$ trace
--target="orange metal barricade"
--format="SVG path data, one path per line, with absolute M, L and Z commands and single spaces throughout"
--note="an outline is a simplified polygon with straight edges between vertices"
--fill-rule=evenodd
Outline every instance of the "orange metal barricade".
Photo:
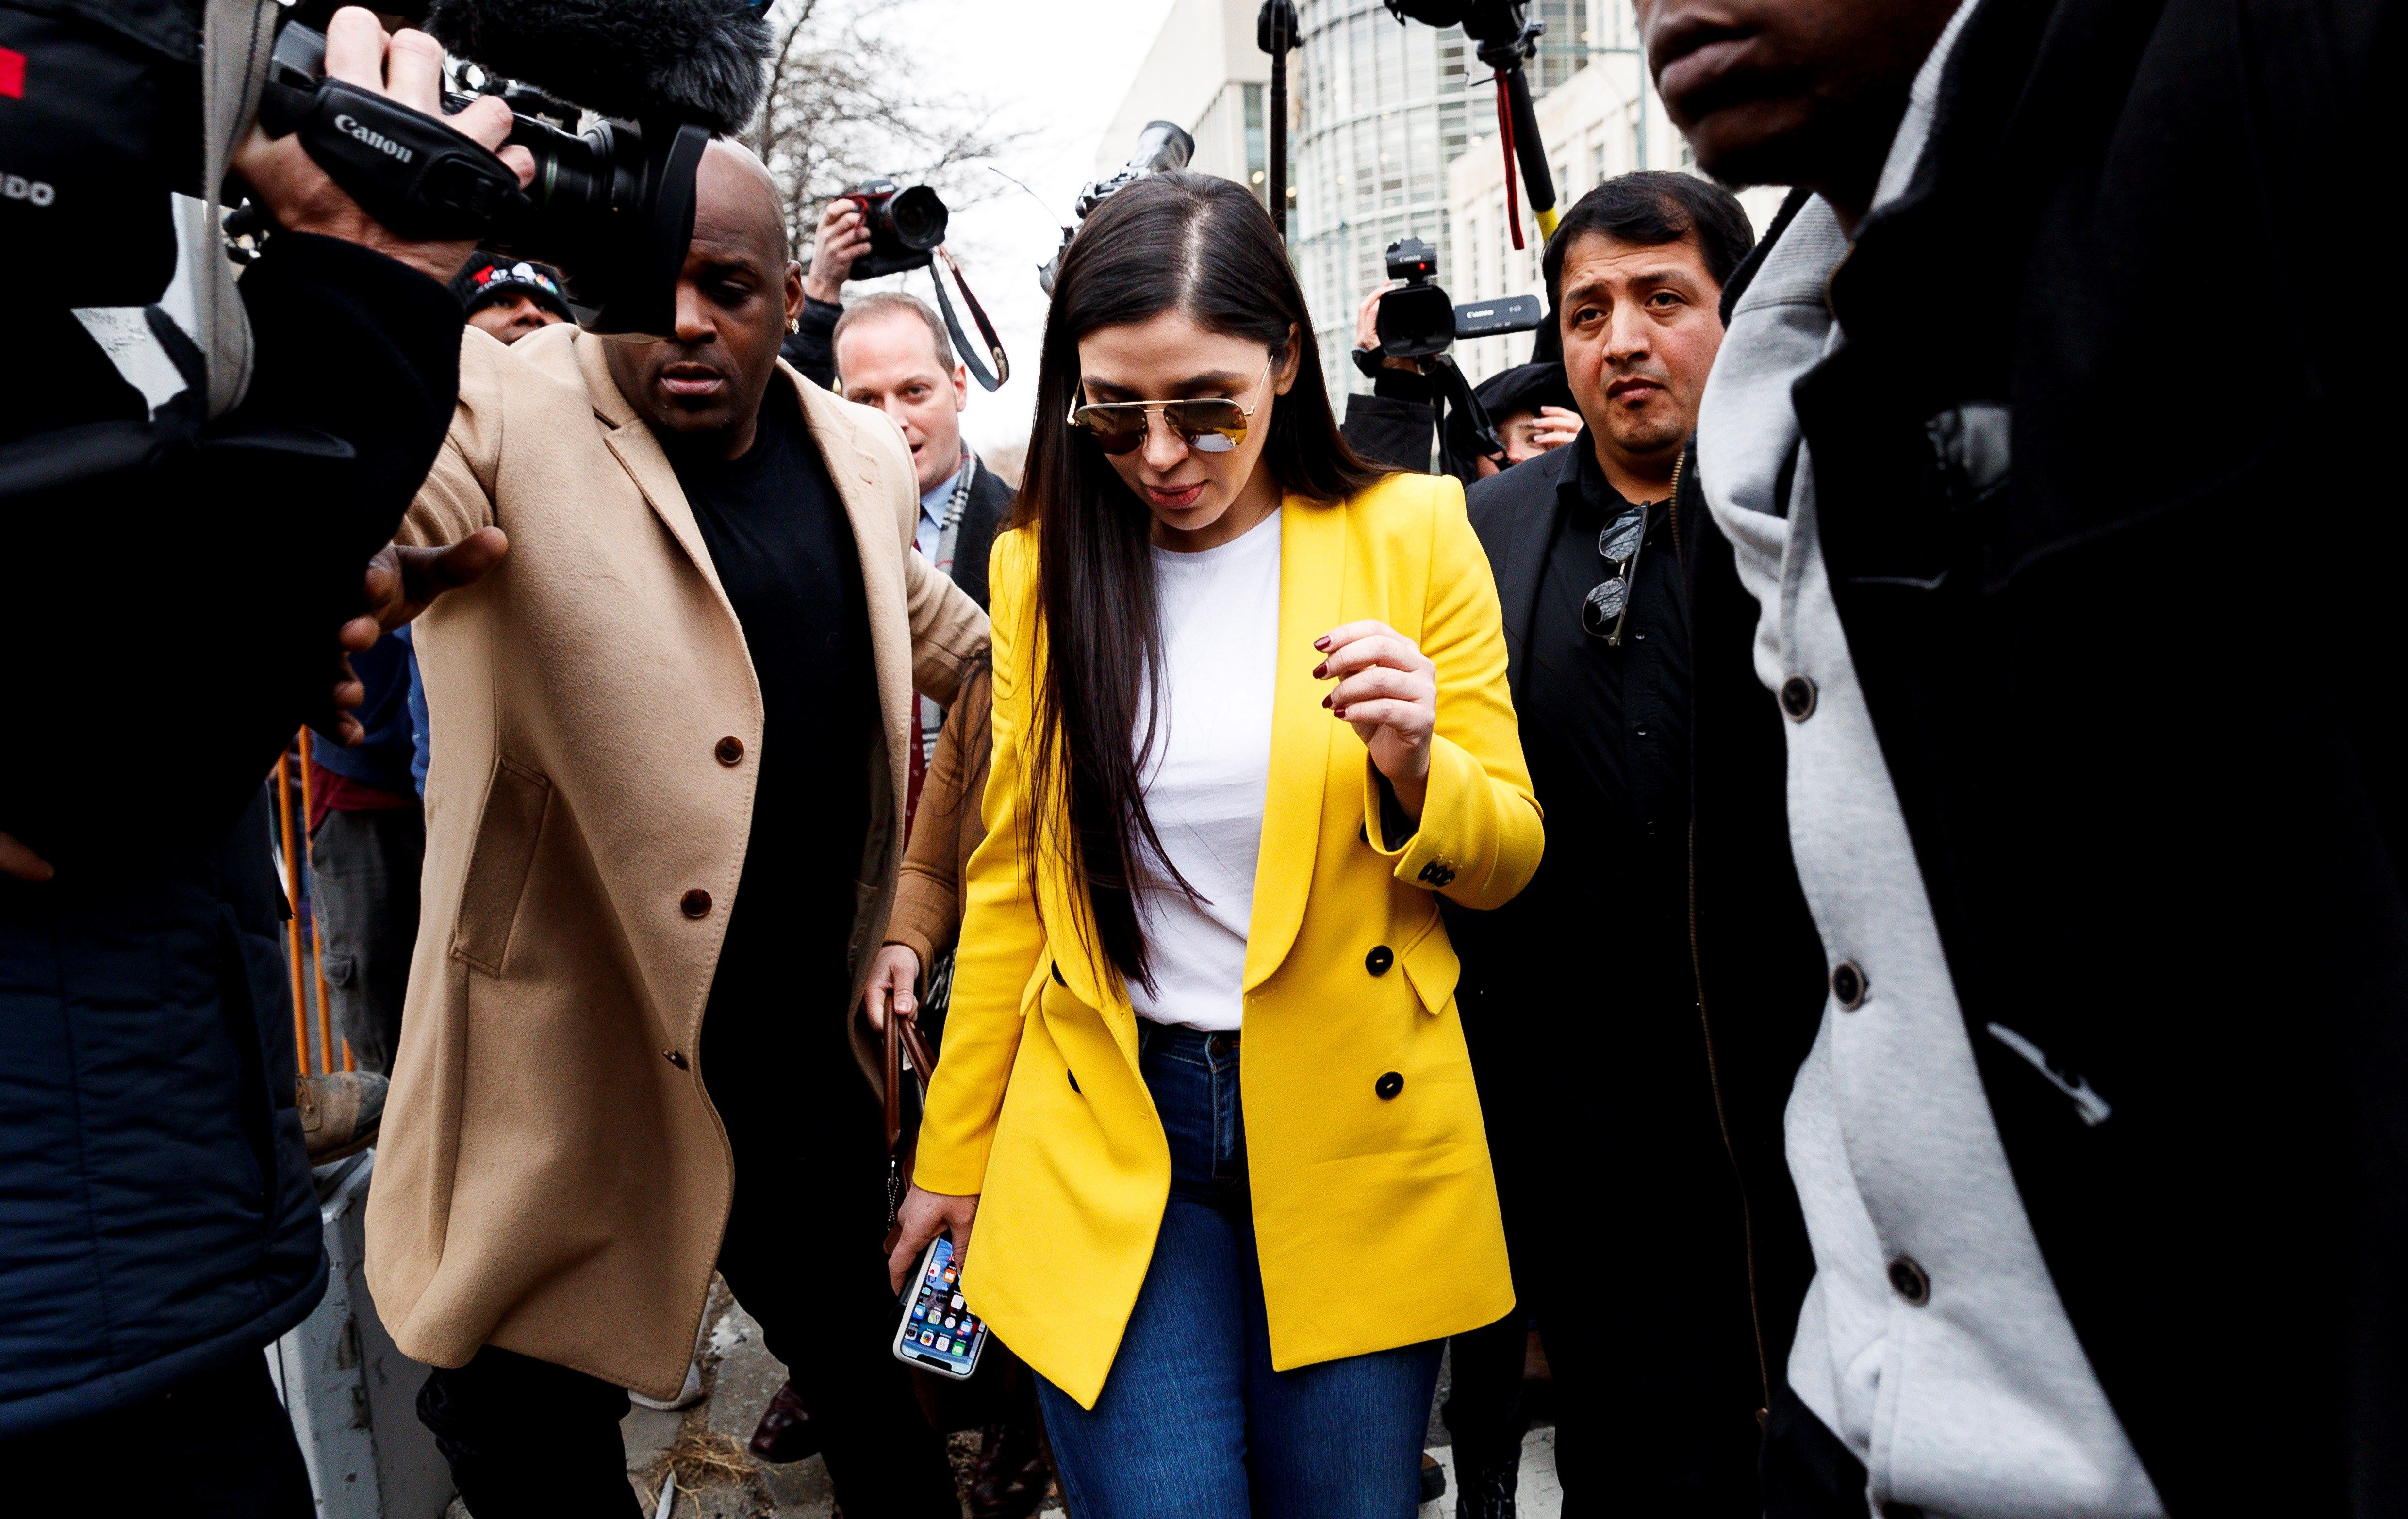
M 293 750 L 279 757 L 276 775 L 279 817 L 277 835 L 283 854 L 284 886 L 288 896 L 287 949 L 297 1059 L 300 1074 L 310 1075 L 308 991 L 314 988 L 317 1010 L 319 1072 L 334 1070 L 334 1053 L 339 1046 L 342 1070 L 355 1069 L 354 1058 L 347 1039 L 338 1041 L 333 1031 L 317 894 L 302 890 L 305 869 L 314 882 L 314 858 L 308 825 L 312 801 L 310 761 L 312 736 L 306 727 L 296 736 L 300 773 L 298 815 L 294 809 Z M 305 982 L 300 922 L 306 899 L 309 919 L 310 980 Z

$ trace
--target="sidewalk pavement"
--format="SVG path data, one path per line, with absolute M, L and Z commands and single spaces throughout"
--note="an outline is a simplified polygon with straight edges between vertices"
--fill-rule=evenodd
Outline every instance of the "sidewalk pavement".
M 715 1281 L 709 1309 L 713 1326 L 705 1345 L 705 1399 L 684 1412 L 659 1412 L 635 1406 L 623 1423 L 630 1482 L 638 1491 L 645 1519 L 834 1519 L 836 1509 L 824 1464 L 818 1456 L 783 1466 L 760 1464 L 744 1448 L 761 1413 L 784 1380 L 783 1368 L 767 1352 L 757 1325 Z M 1555 1470 L 1553 1428 L 1535 1428 L 1524 1443 L 1518 1519 L 1560 1519 L 1561 1496 Z M 1430 1453 L 1450 1469 L 1447 1497 L 1423 1507 L 1420 1519 L 1451 1519 L 1455 1508 L 1451 1450 L 1435 1446 Z M 975 1432 L 953 1436 L 955 1471 L 965 1483 L 975 1451 Z M 455 1499 L 446 1519 L 470 1519 L 464 1505 Z M 1061 1514 L 1059 1498 L 1051 1499 L 1040 1512 Z M 665 1488 L 672 1506 L 661 1506 Z

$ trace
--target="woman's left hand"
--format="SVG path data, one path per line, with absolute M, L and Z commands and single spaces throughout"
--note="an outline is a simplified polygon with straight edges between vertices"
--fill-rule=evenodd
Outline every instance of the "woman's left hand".
M 1388 781 L 1404 811 L 1418 821 L 1422 810 L 1430 766 L 1430 742 L 1436 724 L 1436 667 L 1413 641 L 1381 622 L 1366 620 L 1339 626 L 1314 643 L 1326 656 L 1313 676 L 1339 681 L 1323 704 L 1353 727 L 1368 747 L 1372 763 Z

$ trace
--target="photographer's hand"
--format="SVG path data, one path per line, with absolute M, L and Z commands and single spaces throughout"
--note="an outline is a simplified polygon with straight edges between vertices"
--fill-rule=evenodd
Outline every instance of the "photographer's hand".
M 861 206 L 847 197 L 832 201 L 824 210 L 816 232 L 810 269 L 805 282 L 805 294 L 810 299 L 830 305 L 841 303 L 841 285 L 848 279 L 853 263 L 869 250 L 871 238 Z
M 1377 330 L 1378 308 L 1382 298 L 1388 291 L 1401 287 L 1403 281 L 1391 280 L 1381 285 L 1365 297 L 1358 307 L 1356 350 L 1375 351 L 1383 347 Z M 1382 367 L 1418 373 L 1423 369 L 1417 359 L 1388 357 L 1383 354 Z
M 234 152 L 232 165 L 280 228 L 340 238 L 377 250 L 443 282 L 452 279 L 473 251 L 474 241 L 424 242 L 398 238 L 368 214 L 315 163 L 295 135 L 271 139 L 256 125 Z M 438 120 L 497 154 L 518 174 L 523 187 L 533 179 L 533 158 L 523 148 L 503 146 L 513 125 L 510 111 L 498 97 L 482 96 L 457 116 L 442 116 L 441 45 L 424 32 L 406 29 L 388 36 L 374 13 L 354 6 L 337 11 L 326 27 L 325 75 L 387 96 L 399 104 Z

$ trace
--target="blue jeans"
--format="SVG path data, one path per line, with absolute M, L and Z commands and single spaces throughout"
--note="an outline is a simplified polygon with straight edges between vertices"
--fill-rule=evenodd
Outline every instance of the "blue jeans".
M 1273 1370 L 1251 1214 L 1239 1084 L 1239 1036 L 1142 1025 L 1142 1072 L 1166 1127 L 1173 1180 L 1154 1254 L 1111 1370 L 1092 1412 L 1040 1378 L 1039 1397 L 1069 1512 L 1082 1519 L 1407 1519 L 1419 1511 L 1419 1458 L 1443 1341 L 1433 1341 L 1282 1371 Z M 1330 1262 L 1328 1291 L 1343 1292 L 1346 1274 L 1366 1263 Z

